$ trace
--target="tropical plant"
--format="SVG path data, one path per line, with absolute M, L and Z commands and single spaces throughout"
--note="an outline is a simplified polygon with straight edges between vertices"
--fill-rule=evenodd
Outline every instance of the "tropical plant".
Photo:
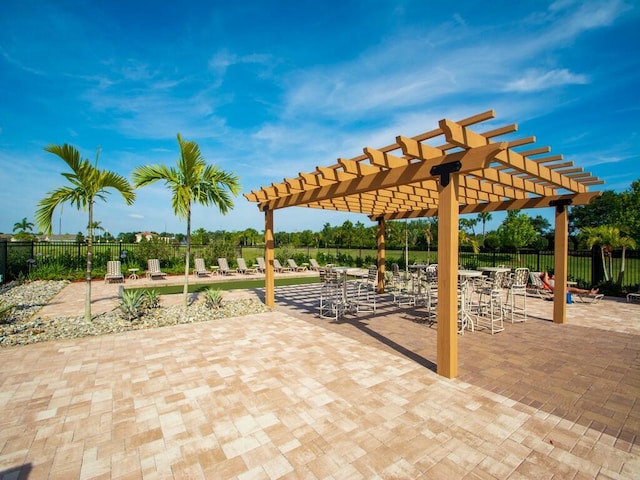
M 486 235 L 486 224 L 487 222 L 492 220 L 492 214 L 489 212 L 481 212 L 477 214 L 478 218 L 482 225 L 482 238 L 484 239 Z
M 105 228 L 103 227 L 102 226 L 100 221 L 93 221 L 90 226 L 88 226 L 89 229 L 90 227 L 94 233 L 96 230 L 100 231 L 105 232 Z M 101 236 L 99 235 L 97 235 L 95 239 L 94 237 L 94 241 Z
M 14 224 L 13 231 L 14 232 L 18 231 L 18 233 L 25 233 L 32 232 L 34 225 L 33 223 L 27 221 L 27 217 L 24 217 L 21 221 Z
M 130 321 L 134 320 L 140 317 L 145 307 L 145 294 L 143 290 L 139 289 L 131 289 L 129 290 L 124 290 L 122 296 L 120 303 L 120 308 L 127 319 Z
M 204 291 L 204 297 L 205 305 L 210 308 L 214 308 L 217 309 L 221 307 L 223 298 L 222 292 L 220 289 L 216 289 L 211 287 Z
M 184 309 L 188 304 L 188 289 L 191 236 L 191 212 L 193 203 L 197 203 L 207 206 L 212 204 L 218 207 L 221 214 L 225 214 L 234 206 L 230 194 L 236 195 L 241 191 L 238 177 L 231 173 L 220 170 L 217 166 L 207 165 L 196 142 L 183 140 L 178 132 L 177 137 L 180 150 L 180 156 L 175 167 L 168 167 L 164 165 L 151 165 L 137 167 L 133 172 L 132 177 L 136 187 L 142 187 L 162 180 L 172 192 L 172 206 L 175 214 L 181 219 L 186 219 L 187 223 L 185 266 L 183 297 Z
M 160 296 L 158 292 L 154 289 L 150 289 L 148 290 L 144 290 L 143 297 L 143 308 L 148 309 L 158 308 L 160 305 Z
M 587 247 L 591 249 L 595 246 L 600 246 L 602 264 L 605 277 L 605 281 L 613 280 L 613 259 L 612 253 L 615 249 L 622 248 L 622 257 L 621 268 L 618 276 L 617 285 L 621 286 L 624 278 L 626 249 L 636 247 L 636 243 L 633 239 L 622 234 L 619 228 L 605 225 L 596 227 L 586 227 L 582 229 L 581 234 L 586 240 Z M 607 256 L 609 259 L 608 269 L 606 260 Z
M 92 165 L 88 159 L 81 159 L 79 151 L 75 147 L 65 144 L 47 146 L 44 150 L 61 158 L 70 168 L 71 172 L 61 174 L 68 180 L 71 185 L 61 187 L 48 193 L 48 196 L 39 202 L 35 218 L 36 222 L 41 230 L 48 234 L 52 233 L 52 221 L 55 209 L 67 202 L 80 209 L 88 212 L 88 237 L 86 275 L 85 321 L 91 321 L 91 275 L 93 254 L 92 253 L 92 239 L 93 209 L 96 199 L 106 200 L 108 189 L 113 189 L 120 193 L 129 206 L 135 201 L 135 192 L 127 179 L 111 171 L 98 169 L 98 163 L 99 149 L 96 155 L 95 165 Z
M 15 306 L 15 305 L 12 304 L 8 305 L 4 305 L 0 300 L 0 323 L 5 323 L 7 320 L 11 315 Z
M 459 233 L 459 246 L 467 246 L 471 247 L 473 252 L 476 254 L 478 254 L 480 250 L 480 246 L 476 238 L 470 234 L 465 230 L 460 229 L 458 233 Z

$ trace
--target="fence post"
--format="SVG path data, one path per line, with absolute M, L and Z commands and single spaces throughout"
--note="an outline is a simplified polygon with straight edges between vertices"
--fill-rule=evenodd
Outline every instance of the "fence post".
M 537 260 L 537 266 L 536 270 L 537 272 L 541 272 L 541 266 L 540 262 L 541 256 L 541 252 L 538 248 L 537 252 L 537 256 L 536 254 Z
M 0 242 L 0 273 L 3 279 L 7 279 L 7 274 L 8 252 L 8 240 L 4 240 Z

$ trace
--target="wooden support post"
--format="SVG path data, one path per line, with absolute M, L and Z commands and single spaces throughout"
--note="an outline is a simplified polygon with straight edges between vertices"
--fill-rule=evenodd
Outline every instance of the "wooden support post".
M 385 282 L 386 263 L 385 265 L 386 251 L 385 238 L 386 224 L 383 218 L 378 218 L 377 239 L 377 265 L 378 269 L 377 288 L 377 293 L 384 294 Z
M 568 208 L 563 204 L 556 206 L 555 218 L 554 269 L 554 294 L 553 317 L 554 323 L 566 323 L 567 286 L 568 260 Z
M 265 212 L 265 275 L 265 305 L 272 308 L 275 306 L 274 277 L 274 242 L 273 219 L 273 210 L 267 209 Z
M 437 319 L 437 374 L 454 379 L 458 374 L 458 314 L 457 291 L 458 263 L 458 246 L 459 242 L 458 233 L 459 208 L 457 195 L 459 184 L 459 174 L 452 173 L 447 182 L 440 181 L 439 190 L 438 233 L 438 296 Z

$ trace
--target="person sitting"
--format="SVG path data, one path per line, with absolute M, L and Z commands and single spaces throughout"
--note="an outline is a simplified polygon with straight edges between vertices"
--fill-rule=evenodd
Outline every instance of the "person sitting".
M 567 292 L 580 295 L 594 295 L 598 293 L 599 289 L 583 289 L 571 286 L 567 286 Z M 551 276 L 545 271 L 541 276 L 542 281 L 546 288 L 553 291 L 555 282 L 554 281 L 554 277 L 552 274 Z

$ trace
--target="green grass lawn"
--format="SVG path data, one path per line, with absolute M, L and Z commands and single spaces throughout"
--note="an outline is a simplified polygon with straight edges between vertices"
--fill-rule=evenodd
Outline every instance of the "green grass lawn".
M 265 282 L 263 278 L 252 280 L 239 280 L 231 281 L 193 284 L 189 284 L 188 291 L 190 293 L 201 292 L 211 288 L 223 290 L 246 289 L 264 288 Z M 132 288 L 125 288 L 125 290 L 153 290 L 161 295 L 178 294 L 183 292 L 184 285 L 169 285 L 165 286 L 140 287 Z M 319 283 L 319 277 L 294 277 L 290 278 L 281 278 L 275 279 L 275 286 L 282 286 L 315 283 Z

